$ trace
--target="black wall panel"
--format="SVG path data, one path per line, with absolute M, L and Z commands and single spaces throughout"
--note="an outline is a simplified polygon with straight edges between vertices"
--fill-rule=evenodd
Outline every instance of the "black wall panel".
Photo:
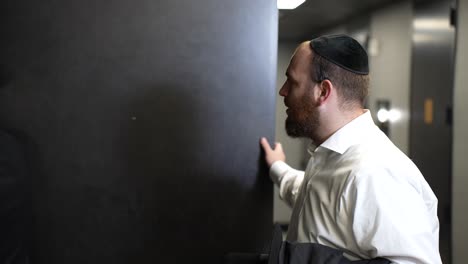
M 33 202 L 32 263 L 219 263 L 224 253 L 234 251 L 251 252 L 262 250 L 270 236 L 272 216 L 272 187 L 261 161 L 258 138 L 263 135 L 273 138 L 276 69 L 277 19 L 276 1 L 180 0 L 93 1 L 53 0 L 42 1 L 8 0 L 0 3 L 0 124 L 24 134 L 31 166 Z

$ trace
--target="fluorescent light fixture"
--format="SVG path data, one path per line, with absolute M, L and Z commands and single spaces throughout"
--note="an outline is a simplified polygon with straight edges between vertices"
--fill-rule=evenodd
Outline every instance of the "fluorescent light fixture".
M 416 30 L 446 30 L 450 28 L 451 27 L 449 19 L 441 18 L 418 18 L 420 19 L 416 19 L 413 21 L 413 25 Z
M 280 9 L 294 9 L 306 1 L 304 0 L 277 0 L 277 8 Z

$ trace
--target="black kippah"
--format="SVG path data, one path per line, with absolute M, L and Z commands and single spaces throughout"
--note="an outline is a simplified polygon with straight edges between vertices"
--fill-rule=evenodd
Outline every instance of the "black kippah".
M 345 35 L 330 35 L 316 38 L 310 41 L 310 45 L 314 52 L 331 62 L 347 70 L 357 74 L 365 75 L 369 73 L 368 60 L 367 54 L 363 47 L 354 39 Z

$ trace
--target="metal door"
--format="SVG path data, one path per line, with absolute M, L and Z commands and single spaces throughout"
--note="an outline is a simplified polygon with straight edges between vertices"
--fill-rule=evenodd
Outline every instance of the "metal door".
M 412 56 L 411 104 L 410 139 L 410 156 L 419 168 L 434 191 L 439 201 L 438 208 L 438 213 L 440 224 L 440 247 L 443 263 L 451 263 L 451 179 L 452 131 L 451 120 L 452 110 L 454 54 L 455 32 L 454 27 L 451 23 L 451 1 L 434 1 L 427 3 L 416 3 L 414 7 L 414 26 Z

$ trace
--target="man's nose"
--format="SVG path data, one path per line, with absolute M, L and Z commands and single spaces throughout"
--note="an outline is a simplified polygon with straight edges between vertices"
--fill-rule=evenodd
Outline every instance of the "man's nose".
M 279 91 L 279 95 L 285 97 L 287 96 L 287 90 L 286 85 L 285 83 Z

